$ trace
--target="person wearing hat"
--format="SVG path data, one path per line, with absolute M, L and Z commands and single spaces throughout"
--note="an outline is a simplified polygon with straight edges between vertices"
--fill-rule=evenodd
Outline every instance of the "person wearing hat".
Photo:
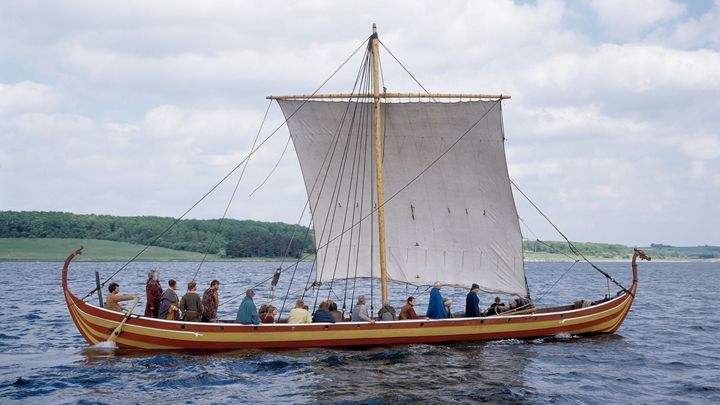
M 479 306 L 479 298 L 477 294 L 479 290 L 479 286 L 477 283 L 473 283 L 470 292 L 467 294 L 466 301 L 465 317 L 481 317 Z
M 236 322 L 247 325 L 252 324 L 256 325 L 260 324 L 260 320 L 258 311 L 254 303 L 253 298 L 256 295 L 252 289 L 248 289 L 246 292 L 246 296 L 243 300 L 238 310 L 236 318 Z

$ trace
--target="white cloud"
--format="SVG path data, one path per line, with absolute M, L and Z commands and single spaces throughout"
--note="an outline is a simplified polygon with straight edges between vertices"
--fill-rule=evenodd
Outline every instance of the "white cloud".
M 616 38 L 621 38 L 636 35 L 657 24 L 683 16 L 686 12 L 686 7 L 670 0 L 592 0 L 590 3 L 605 30 Z
M 638 93 L 678 89 L 687 90 L 720 90 L 720 54 L 717 50 L 701 49 L 691 51 L 670 49 L 654 45 L 623 45 L 603 44 L 596 48 L 590 48 L 583 51 L 556 55 L 527 69 L 525 76 L 529 82 L 542 87 L 557 89 L 564 92 L 582 91 L 588 89 L 598 93 L 605 92 L 634 92 Z
M 53 91 L 52 87 L 47 85 L 30 81 L 23 81 L 16 83 L 0 83 L 0 116 L 27 111 L 45 110 L 52 107 L 56 106 L 59 100 L 58 95 Z
M 702 160 L 710 160 L 720 158 L 720 136 L 712 135 L 690 135 L 682 141 L 681 146 L 683 150 L 690 158 Z
M 676 2 L 593 2 L 594 12 L 560 0 L 518 4 L 511 1 L 417 3 L 410 1 L 383 3 L 318 1 L 308 2 L 98 2 L 46 3 L 41 14 L 31 2 L 0 4 L 0 117 L 0 205 L 5 209 L 30 209 L 123 214 L 178 215 L 248 154 L 266 106 L 265 94 L 312 92 L 369 34 L 370 23 L 378 21 L 381 39 L 430 91 L 500 92 L 514 96 L 504 106 L 510 173 L 575 239 L 633 243 L 719 243 L 716 234 L 700 229 L 704 218 L 720 215 L 715 201 L 720 198 L 719 117 L 720 99 L 720 3 L 703 15 L 686 18 L 686 7 Z M 269 183 L 249 201 L 246 197 L 273 167 L 288 137 L 284 128 L 253 156 L 231 216 L 295 222 L 306 197 L 296 159 L 290 150 Z M 382 50 L 383 75 L 390 91 L 419 91 L 419 86 Z M 232 181 L 218 191 L 219 197 L 192 214 L 198 217 L 220 216 L 232 188 Z M 356 57 L 323 91 L 348 91 L 360 62 Z M 261 136 L 265 136 L 283 121 L 275 105 Z M 587 22 L 599 20 L 601 27 L 570 25 L 569 7 Z M 519 201 L 522 216 L 532 212 Z
M 706 13 L 697 18 L 690 18 L 666 29 L 659 30 L 649 38 L 656 43 L 677 46 L 685 48 L 712 48 L 717 49 L 720 44 L 720 0 L 715 0 L 712 8 Z

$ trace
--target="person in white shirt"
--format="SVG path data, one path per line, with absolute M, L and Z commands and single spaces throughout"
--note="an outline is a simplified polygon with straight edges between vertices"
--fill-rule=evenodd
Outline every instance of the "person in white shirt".
M 305 304 L 304 304 L 303 300 L 297 300 L 296 303 L 296 307 L 290 311 L 288 318 L 288 323 L 291 324 L 312 323 L 312 317 L 309 311 L 304 308 Z

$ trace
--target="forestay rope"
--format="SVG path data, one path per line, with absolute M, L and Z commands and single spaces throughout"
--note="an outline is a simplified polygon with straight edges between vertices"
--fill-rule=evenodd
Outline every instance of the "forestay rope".
M 619 287 L 625 292 L 631 295 L 634 295 L 606 272 L 598 267 L 588 259 L 560 230 L 518 186 L 511 178 L 510 181 L 511 184 L 532 206 L 558 233 L 566 242 L 573 253 L 580 257 L 592 267 L 606 277 L 607 280 L 612 282 Z
M 207 257 L 207 256 L 213 245 L 222 227 L 224 221 L 231 206 L 240 184 L 246 171 L 249 161 L 249 157 L 245 162 L 242 170 L 240 174 L 221 218 L 209 244 L 195 272 L 191 281 L 194 282 Z M 270 100 L 267 107 L 263 118 L 252 145 L 251 150 L 254 148 L 261 133 L 268 115 L 268 113 L 272 104 L 272 100 Z

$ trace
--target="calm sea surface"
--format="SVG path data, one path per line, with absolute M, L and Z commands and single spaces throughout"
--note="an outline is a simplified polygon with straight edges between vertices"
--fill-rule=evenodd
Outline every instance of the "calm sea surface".
M 651 263 L 641 263 L 639 293 L 631 312 L 617 334 L 593 337 L 560 337 L 527 341 L 508 340 L 492 342 L 433 345 L 408 345 L 360 350 L 321 349 L 282 351 L 243 351 L 212 353 L 120 351 L 106 352 L 90 349 L 72 323 L 62 298 L 59 263 L 0 263 L 0 285 L 3 290 L 0 311 L 0 403 L 279 403 L 460 403 L 486 401 L 501 403 L 720 403 L 720 312 L 718 306 L 720 263 Z M 527 275 L 533 297 L 546 305 L 566 303 L 582 298 L 598 299 L 608 292 L 604 278 L 580 262 L 568 271 L 572 263 L 527 263 Z M 197 277 L 203 288 L 215 277 L 221 281 L 221 302 L 229 300 L 272 274 L 278 263 L 206 263 Z M 115 277 L 125 293 L 143 292 L 145 275 L 150 268 L 160 269 L 163 282 L 172 277 L 185 284 L 198 268 L 196 263 L 135 263 Z M 103 279 L 120 267 L 117 263 L 75 263 L 71 268 L 71 289 L 80 296 L 94 287 L 94 271 L 99 270 Z M 398 309 L 407 294 L 416 295 L 423 312 L 427 304 L 427 290 L 395 285 L 390 292 Z M 600 266 L 629 287 L 631 278 L 629 263 L 604 263 Z M 290 288 L 291 296 L 301 295 L 308 273 L 307 264 L 296 273 L 296 285 Z M 442 292 L 455 300 L 455 310 L 460 310 L 467 290 L 446 288 Z M 234 317 L 239 300 L 220 306 L 220 317 Z M 258 305 L 271 299 L 268 282 L 258 285 Z M 371 288 L 366 282 L 357 285 L 356 292 L 370 296 Z M 330 296 L 341 304 L 344 298 L 344 286 Z M 279 288 L 287 292 L 290 273 L 283 275 Z M 480 294 L 485 305 L 491 303 L 492 295 Z M 310 290 L 306 296 L 312 304 L 316 293 Z M 375 306 L 378 310 L 377 286 L 374 286 Z M 546 296 L 542 293 L 561 278 Z

